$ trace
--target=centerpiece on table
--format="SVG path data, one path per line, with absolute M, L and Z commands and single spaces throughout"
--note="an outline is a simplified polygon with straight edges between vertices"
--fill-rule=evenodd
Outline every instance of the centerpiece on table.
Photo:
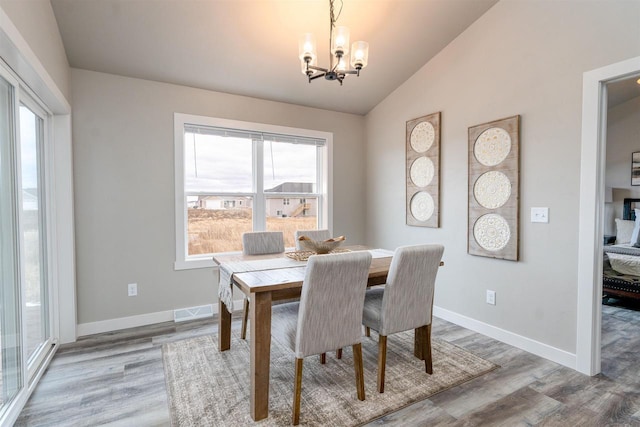
M 346 239 L 344 236 L 341 236 L 321 241 L 317 241 L 303 235 L 298 238 L 301 247 L 305 250 L 310 251 L 317 254 L 326 254 L 338 248 Z

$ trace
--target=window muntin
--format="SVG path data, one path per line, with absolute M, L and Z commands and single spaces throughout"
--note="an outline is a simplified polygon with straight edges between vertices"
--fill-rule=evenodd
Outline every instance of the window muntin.
M 241 250 L 241 234 L 246 231 L 279 230 L 284 231 L 286 247 L 294 247 L 293 236 L 296 229 L 330 228 L 331 220 L 329 214 L 330 192 L 329 167 L 330 145 L 332 137 L 329 133 L 187 115 L 175 113 L 176 164 L 176 269 L 212 266 L 210 253 Z

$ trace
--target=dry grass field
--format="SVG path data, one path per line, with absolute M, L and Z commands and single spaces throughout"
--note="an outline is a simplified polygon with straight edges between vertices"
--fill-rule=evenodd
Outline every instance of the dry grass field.
M 188 216 L 189 255 L 242 250 L 241 236 L 245 232 L 252 231 L 251 209 L 229 209 L 223 210 L 201 209 L 193 209 L 189 208 Z M 284 231 L 285 247 L 295 247 L 294 234 L 297 229 L 317 229 L 317 217 L 271 217 L 267 218 L 267 231 Z

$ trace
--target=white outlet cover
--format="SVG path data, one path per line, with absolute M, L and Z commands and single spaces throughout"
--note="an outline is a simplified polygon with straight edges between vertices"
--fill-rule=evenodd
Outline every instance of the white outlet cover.
M 549 221 L 549 208 L 547 207 L 532 207 L 531 210 L 531 222 L 534 223 L 534 222 L 541 223 L 548 223 Z
M 495 305 L 496 303 L 496 292 L 492 290 L 487 290 L 486 293 L 486 303 L 488 304 Z

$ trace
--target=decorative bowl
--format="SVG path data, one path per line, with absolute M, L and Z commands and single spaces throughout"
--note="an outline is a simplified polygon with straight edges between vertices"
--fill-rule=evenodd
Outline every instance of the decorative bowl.
M 317 254 L 326 254 L 340 246 L 342 242 L 346 240 L 344 236 L 340 236 L 335 238 L 328 239 L 323 241 L 316 241 L 308 237 L 303 235 L 298 238 L 301 247 L 305 250 L 313 252 Z

